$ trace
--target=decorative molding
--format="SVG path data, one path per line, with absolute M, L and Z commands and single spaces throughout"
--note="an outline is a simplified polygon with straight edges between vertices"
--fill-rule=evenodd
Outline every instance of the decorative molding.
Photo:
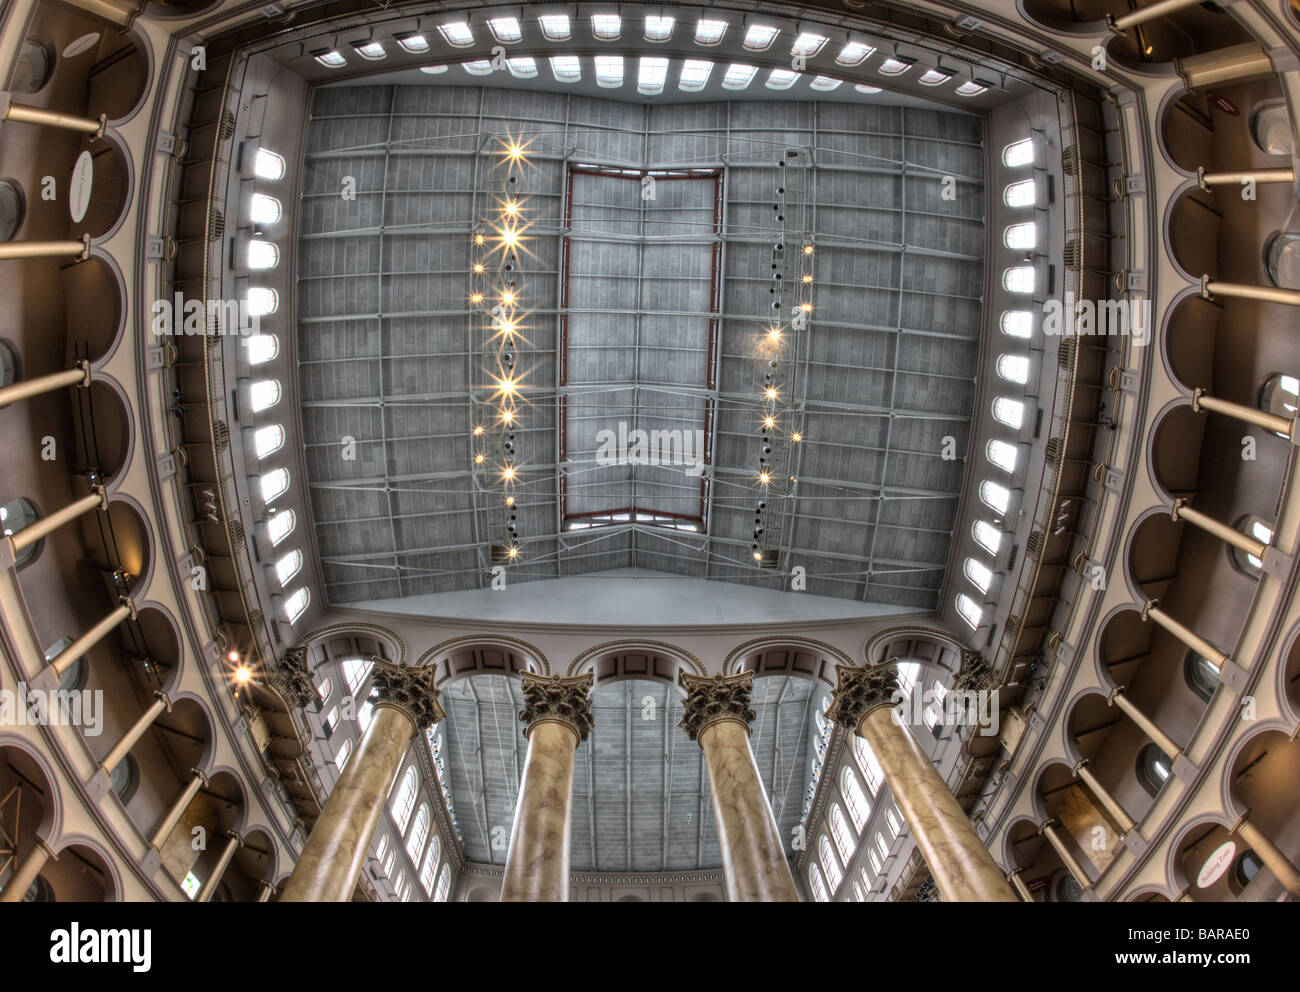
M 567 676 L 574 676 L 587 661 L 599 654 L 605 654 L 624 649 L 662 649 L 663 653 L 672 657 L 679 662 L 691 666 L 695 674 L 703 677 L 706 673 L 706 669 L 702 662 L 691 653 L 674 645 L 659 641 L 634 639 L 603 642 L 580 653 L 570 664 L 566 672 Z
M 770 648 L 776 648 L 785 645 L 810 648 L 832 657 L 839 663 L 851 665 L 853 660 L 841 650 L 825 642 L 807 638 L 773 635 L 768 637 L 753 639 L 743 643 L 731 651 L 724 660 L 722 672 L 727 673 L 733 665 L 743 659 L 744 655 L 752 652 L 765 645 Z
M 874 654 L 888 646 L 891 641 L 906 637 L 913 639 L 924 637 L 929 637 L 959 651 L 968 650 L 965 643 L 951 632 L 938 627 L 920 626 L 899 626 L 876 634 L 866 642 L 863 652 L 864 661 L 869 665 L 879 664 L 872 660 Z
M 478 644 L 500 646 L 507 645 L 515 647 L 541 665 L 543 675 L 551 675 L 551 669 L 548 659 L 537 647 L 521 639 L 504 635 L 493 634 L 489 635 L 462 635 L 442 642 L 423 652 L 416 661 L 415 667 L 436 667 L 442 655 L 453 648 L 462 645 Z M 493 672 L 490 674 L 511 674 L 509 673 Z
M 757 715 L 750 705 L 754 674 L 747 671 L 734 675 L 696 676 L 683 672 L 679 676 L 679 683 L 687 692 L 683 716 L 678 725 L 687 731 L 690 740 L 698 740 L 699 734 L 713 723 L 730 720 L 744 723 L 747 728 Z
M 670 871 L 651 874 L 619 874 L 574 871 L 570 872 L 570 883 L 591 884 L 624 885 L 703 884 L 725 884 L 723 869 L 714 870 Z M 503 866 L 464 863 L 462 874 L 469 877 L 503 878 L 504 870 Z
M 998 687 L 997 680 L 988 664 L 979 652 L 970 650 L 962 650 L 961 655 L 960 667 L 955 677 L 952 688 L 958 691 L 991 691 Z
M 404 665 L 407 657 L 407 649 L 404 639 L 393 631 L 379 625 L 362 622 L 342 622 L 316 628 L 300 638 L 298 644 L 304 648 L 313 646 L 331 635 L 342 633 L 366 634 L 381 640 L 387 640 L 396 646 L 398 658 L 384 659 L 396 665 Z
M 308 651 L 305 645 L 299 645 L 285 651 L 276 669 L 271 676 L 272 683 L 291 707 L 303 709 L 319 698 L 308 663 Z
M 399 709 L 411 719 L 418 731 L 423 731 L 445 718 L 446 714 L 439 701 L 439 693 L 434 684 L 434 670 L 427 668 L 414 668 L 391 664 L 377 658 L 374 662 L 372 681 L 377 691 L 376 708 L 391 707 Z
M 862 718 L 869 712 L 879 707 L 893 705 L 899 689 L 896 658 L 883 664 L 870 667 L 837 666 L 837 686 L 826 715 L 834 722 L 844 727 L 851 732 L 855 732 Z
M 519 714 L 519 719 L 527 725 L 526 736 L 537 723 L 546 721 L 561 722 L 574 730 L 581 742 L 587 739 L 593 725 L 589 693 L 594 681 L 591 673 L 569 678 L 554 675 L 546 677 L 524 672 L 520 680 L 526 706 Z

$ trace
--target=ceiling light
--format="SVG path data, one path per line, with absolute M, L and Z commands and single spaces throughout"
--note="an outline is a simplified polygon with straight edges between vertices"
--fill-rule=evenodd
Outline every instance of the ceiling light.
M 791 433 L 791 441 L 795 443 L 800 443 L 803 439 L 802 434 L 797 432 Z
M 769 400 L 774 400 L 778 398 L 778 391 L 773 387 L 768 387 L 765 391 L 765 397 Z
M 775 426 L 775 419 L 769 416 L 764 418 L 763 425 L 766 429 L 773 429 Z
M 485 270 L 483 265 L 480 263 L 476 263 L 473 267 L 473 272 L 476 274 L 483 274 Z
M 767 486 L 770 482 L 771 477 L 769 472 L 760 472 L 758 478 L 760 483 Z
M 517 388 L 517 383 L 512 377 L 504 376 L 497 383 L 498 390 L 505 395 L 513 395 Z M 505 411 L 502 416 L 504 421 L 509 422 L 513 416 L 509 411 Z
M 242 684 L 242 683 L 246 683 L 250 680 L 252 675 L 251 671 L 247 666 L 241 665 L 235 672 L 235 679 Z
M 514 291 L 510 290 L 504 290 L 501 296 L 501 302 L 506 305 L 514 305 L 516 301 L 516 295 Z
M 509 424 L 514 421 L 514 411 L 507 409 L 501 411 L 501 418 L 504 423 Z
M 474 244 L 481 246 L 485 243 L 485 236 L 482 234 L 475 234 Z
M 502 479 L 508 482 L 513 481 L 516 475 L 516 471 L 513 466 L 508 465 L 503 468 L 502 475 Z
M 477 453 L 474 458 L 475 464 L 482 464 L 485 460 L 485 456 L 481 453 Z
M 780 329 L 775 327 L 768 330 L 768 337 L 771 342 L 776 343 L 781 340 L 782 333 Z
M 813 311 L 813 304 L 805 302 L 800 305 L 800 309 L 805 313 Z
M 482 425 L 474 425 L 473 432 L 474 436 L 479 436 L 483 435 L 485 431 L 485 427 Z
M 805 244 L 803 247 L 803 251 L 805 255 L 812 255 L 814 252 L 814 246 L 811 244 Z
M 801 281 L 806 284 L 811 284 L 813 281 L 813 275 L 803 275 Z
M 520 548 L 516 545 L 511 545 L 508 550 L 507 554 L 512 560 L 518 557 L 520 553 Z

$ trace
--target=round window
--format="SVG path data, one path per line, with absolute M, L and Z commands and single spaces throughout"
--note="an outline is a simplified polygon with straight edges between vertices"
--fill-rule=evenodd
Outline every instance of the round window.
M 32 94 L 44 88 L 52 75 L 57 57 L 52 48 L 42 41 L 27 40 L 23 42 L 22 48 L 11 83 L 11 93 Z
M 1265 255 L 1266 268 L 1270 279 L 1277 287 L 1289 289 L 1300 289 L 1300 235 L 1292 232 L 1278 232 L 1271 237 L 1267 245 Z
M 0 241 L 10 241 L 14 239 L 22 225 L 25 217 L 25 199 L 21 188 L 14 179 L 0 179 Z
M 1219 670 L 1212 661 L 1195 652 L 1189 652 L 1185 661 L 1185 674 L 1187 682 L 1195 692 L 1205 700 L 1209 700 L 1213 695 L 1219 684 Z
M 1271 155 L 1291 156 L 1294 142 L 1290 118 L 1284 104 L 1273 104 L 1257 111 L 1252 122 L 1251 131 L 1256 144 L 1265 152 Z

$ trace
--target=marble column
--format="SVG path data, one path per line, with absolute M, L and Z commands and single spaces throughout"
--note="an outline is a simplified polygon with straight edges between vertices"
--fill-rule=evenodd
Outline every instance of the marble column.
M 17 903 L 22 901 L 31 885 L 47 862 L 54 856 L 44 842 L 38 836 L 33 846 L 24 859 L 17 865 L 14 873 L 0 892 L 0 903 Z
M 212 872 L 204 883 L 197 897 L 196 902 L 208 902 L 216 891 L 237 850 L 242 844 L 242 838 L 232 832 L 227 832 L 227 843 L 217 863 Z
M 892 662 L 872 667 L 837 666 L 838 685 L 827 716 L 866 739 L 876 757 L 897 804 L 945 901 L 1017 901 L 1016 896 L 946 783 L 905 725 L 900 722 L 896 705 L 900 698 L 896 667 Z
M 591 674 L 568 678 L 524 673 L 521 679 L 525 705 L 518 718 L 527 725 L 528 749 L 508 847 L 500 902 L 565 902 L 569 893 L 572 794 L 576 749 L 588 736 L 593 725 L 588 694 L 594 681 Z
M 413 735 L 428 728 L 446 716 L 439 703 L 433 668 L 413 669 L 375 659 L 373 681 L 375 697 L 373 717 L 328 798 L 280 898 L 280 902 L 340 902 L 351 900 L 387 797 Z
M 710 783 L 715 824 L 721 850 L 726 891 L 730 902 L 795 902 L 799 899 L 782 840 L 749 743 L 750 724 L 757 714 L 750 707 L 753 678 L 752 671 L 730 676 L 699 677 L 682 672 L 678 681 L 686 691 L 685 712 L 680 724 L 702 749 Z
M 1007 877 L 1022 901 L 1029 903 L 1035 902 L 1033 895 L 1022 877 L 1025 868 L 1015 868 Z

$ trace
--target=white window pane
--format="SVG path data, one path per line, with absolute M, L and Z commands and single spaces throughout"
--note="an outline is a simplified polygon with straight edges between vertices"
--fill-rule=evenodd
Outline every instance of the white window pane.
M 397 39 L 399 45 L 407 52 L 413 54 L 421 54 L 429 50 L 429 44 L 426 38 L 420 34 L 413 34 Z
M 920 76 L 918 81 L 921 85 L 932 86 L 936 86 L 945 82 L 952 77 L 950 74 L 936 69 L 929 69 Z
M 257 430 L 254 434 L 254 445 L 257 456 L 260 459 L 278 450 L 283 446 L 285 438 L 285 432 L 283 427 L 279 425 L 271 425 Z
M 621 32 L 621 18 L 615 14 L 596 14 L 591 16 L 591 27 L 594 37 L 601 40 L 613 40 L 618 38 Z
M 251 364 L 261 364 L 271 360 L 278 354 L 279 345 L 278 336 L 269 334 L 260 334 L 246 336 L 243 341 L 248 350 L 248 359 Z
M 1036 225 L 1032 221 L 1008 226 L 1004 231 L 1004 243 L 1006 247 L 1015 250 L 1026 250 L 1033 249 L 1036 244 Z
M 597 81 L 600 86 L 609 88 L 621 86 L 623 79 L 623 58 L 619 56 L 597 56 L 595 60 Z
M 251 270 L 262 270 L 274 268 L 278 264 L 279 258 L 279 249 L 275 244 L 262 240 L 256 239 L 250 241 L 248 245 L 248 265 Z
M 854 91 L 865 94 L 874 94 L 882 92 L 881 88 L 859 83 L 854 85 Z
M 847 66 L 854 66 L 860 64 L 875 51 L 874 47 L 858 42 L 848 42 L 836 58 L 836 63 Z
M 464 70 L 471 75 L 480 76 L 490 75 L 493 70 L 490 60 L 472 60 L 461 64 Z
M 723 37 L 728 27 L 727 22 L 723 21 L 703 19 L 699 21 L 696 26 L 695 40 L 696 44 L 711 46 L 717 44 Z
M 680 89 L 687 92 L 693 92 L 703 89 L 709 79 L 713 66 L 712 61 L 702 60 L 687 60 L 683 61 L 679 85 Z
M 303 562 L 303 556 L 300 550 L 294 549 L 280 559 L 275 566 L 278 579 L 282 587 L 288 583 L 301 569 Z
M 790 89 L 798 78 L 800 74 L 791 70 L 779 69 L 773 69 L 769 74 L 766 84 L 769 89 L 780 90 L 786 90 Z
M 1009 292 L 1017 294 L 1027 295 L 1033 292 L 1035 283 L 1034 270 L 1032 266 L 1015 266 L 1005 270 L 1003 274 L 1003 287 Z
M 977 520 L 972 527 L 972 533 L 977 543 L 991 554 L 996 556 L 1000 548 L 1003 536 L 1000 530 L 988 522 L 981 520 Z
M 970 97 L 981 94 L 987 91 L 987 87 L 981 85 L 972 81 L 966 81 L 956 88 L 955 93 L 960 96 L 966 97 Z
M 301 588 L 289 596 L 285 601 L 285 611 L 290 624 L 295 623 L 306 610 L 309 599 L 309 591 Z
M 293 510 L 284 510 L 271 516 L 267 522 L 268 533 L 272 546 L 277 545 L 292 532 L 296 524 L 296 518 Z
M 1032 314 L 1027 311 L 1008 311 L 1001 315 L 1000 324 L 1002 332 L 1010 336 L 1021 338 L 1030 338 L 1032 322 Z
M 1032 139 L 1026 138 L 1007 145 L 1003 150 L 1002 155 L 1003 164 L 1013 168 L 1031 164 L 1033 160 L 1034 154 Z
M 564 14 L 545 14 L 539 16 L 538 20 L 544 36 L 549 40 L 554 41 L 568 40 L 571 33 L 569 18 Z
M 507 69 L 513 77 L 524 79 L 537 77 L 538 73 L 535 61 L 531 56 L 506 59 Z
M 965 574 L 981 593 L 987 593 L 992 579 L 992 572 L 989 568 L 972 558 L 968 558 L 965 562 Z
M 424 66 L 420 68 L 420 72 L 432 75 L 436 75 L 446 73 L 449 68 L 445 65 L 432 65 L 430 66 Z
M 743 42 L 745 48 L 756 51 L 762 51 L 769 48 L 779 33 L 779 29 L 772 27 L 760 25 L 750 25 Z
M 581 68 L 579 58 L 572 56 L 557 56 L 550 59 L 552 71 L 557 81 L 562 82 L 573 82 L 581 79 Z
M 473 44 L 473 35 L 466 22 L 454 22 L 449 24 L 439 26 L 439 31 L 448 43 L 457 47 L 465 47 Z
M 262 475 L 259 480 L 262 497 L 264 502 L 269 503 L 287 490 L 289 483 L 289 475 L 286 469 L 280 468 Z
M 253 287 L 248 292 L 248 311 L 250 315 L 261 316 L 276 312 L 278 306 L 278 294 L 274 289 L 262 287 Z
M 661 16 L 647 15 L 645 19 L 645 38 L 650 41 L 666 41 L 671 37 L 676 19 L 669 16 Z
M 745 89 L 752 81 L 758 71 L 757 67 L 743 64 L 731 64 L 722 82 L 723 88 L 735 90 Z
M 1009 505 L 1010 493 L 1008 489 L 993 482 L 986 480 L 980 483 L 979 493 L 982 501 L 1000 514 L 1005 514 Z
M 254 174 L 260 178 L 276 181 L 283 178 L 286 171 L 285 159 L 277 153 L 264 149 L 259 149 L 256 154 L 254 162 Z
M 1023 425 L 1024 406 L 1022 402 L 1004 397 L 999 397 L 994 400 L 992 411 L 995 418 L 1000 422 L 1014 429 L 1018 429 Z
M 489 18 L 487 22 L 492 33 L 497 40 L 504 43 L 519 42 L 522 38 L 522 32 L 518 19 L 511 17 Z
M 324 66 L 334 68 L 345 66 L 347 63 L 345 57 L 336 51 L 330 51 L 315 55 L 315 59 Z
M 843 81 L 820 75 L 814 78 L 810 85 L 811 89 L 821 92 L 828 92 L 837 89 Z
M 383 46 L 379 41 L 372 41 L 356 46 L 357 53 L 363 58 L 367 60 L 374 61 L 381 60 L 387 57 L 387 53 Z
M 998 440 L 991 440 L 986 447 L 986 455 L 991 463 L 1009 473 L 1014 472 L 1017 460 L 1017 449 L 1011 444 Z
M 274 197 L 264 194 L 252 194 L 249 211 L 250 219 L 255 223 L 273 223 L 279 220 L 282 214 L 280 201 Z
M 639 61 L 638 84 L 638 92 L 649 95 L 653 95 L 662 92 L 666 78 L 668 65 L 668 58 L 642 57 Z
M 1027 382 L 1029 370 L 1029 360 L 1027 356 L 1018 356 L 1002 354 L 997 358 L 997 371 L 1000 377 L 1012 382 L 1023 384 Z
M 978 628 L 982 620 L 982 609 L 968 596 L 962 594 L 957 597 L 957 607 L 959 615 L 973 628 Z
M 802 32 L 796 38 L 791 49 L 791 54 L 796 56 L 811 57 L 817 54 L 829 40 L 824 36 L 809 32 Z
M 278 381 L 272 379 L 253 382 L 250 388 L 250 399 L 252 410 L 257 412 L 274 407 L 281 399 L 281 388 Z
M 1007 206 L 1015 208 L 1031 206 L 1035 203 L 1035 185 L 1033 179 L 1029 179 L 1010 184 L 1004 189 L 1004 201 Z
M 901 75 L 908 71 L 911 67 L 913 63 L 892 57 L 889 57 L 882 61 L 878 67 L 878 71 L 882 74 L 892 76 Z

